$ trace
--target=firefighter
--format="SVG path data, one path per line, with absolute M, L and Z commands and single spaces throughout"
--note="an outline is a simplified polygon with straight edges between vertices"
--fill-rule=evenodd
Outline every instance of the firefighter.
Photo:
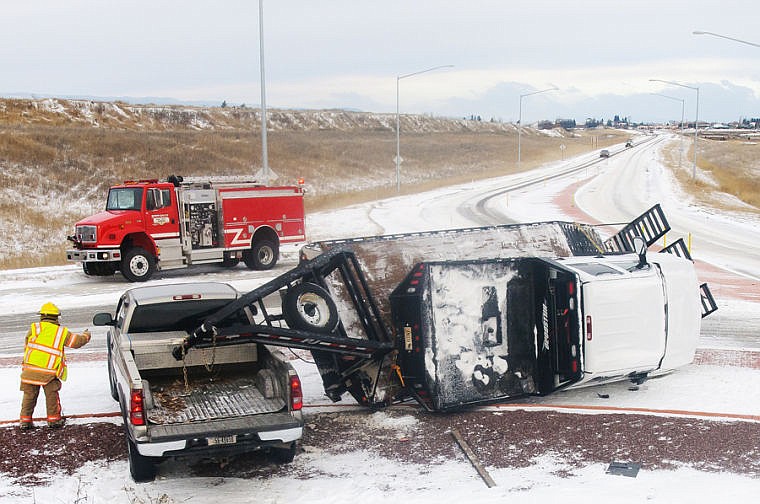
M 32 324 L 26 335 L 20 389 L 23 393 L 20 417 L 20 428 L 24 430 L 33 428 L 32 416 L 36 405 L 40 387 L 45 391 L 47 415 L 47 426 L 53 428 L 58 428 L 64 426 L 65 418 L 61 416 L 61 407 L 59 399 L 59 391 L 67 373 L 63 347 L 78 348 L 88 343 L 92 337 L 87 329 L 82 333 L 74 333 L 59 324 L 60 311 L 55 304 L 48 302 L 43 305 L 39 311 L 40 321 Z

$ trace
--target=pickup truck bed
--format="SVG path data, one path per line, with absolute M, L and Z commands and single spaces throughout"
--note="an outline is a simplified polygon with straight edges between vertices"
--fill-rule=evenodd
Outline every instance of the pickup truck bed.
M 181 424 L 191 422 L 202 422 L 275 412 L 284 408 L 286 404 L 283 397 L 265 397 L 257 387 L 255 376 L 243 371 L 217 378 L 212 376 L 191 378 L 188 389 L 186 389 L 182 377 L 163 377 L 149 381 L 153 405 L 147 412 L 148 421 L 153 424 Z

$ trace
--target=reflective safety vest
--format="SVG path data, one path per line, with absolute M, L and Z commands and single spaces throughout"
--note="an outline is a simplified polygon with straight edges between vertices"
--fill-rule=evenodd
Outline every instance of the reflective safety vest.
M 63 348 L 69 336 L 69 332 L 65 327 L 44 321 L 31 324 L 31 336 L 27 339 L 23 362 L 23 369 L 53 376 L 65 381 L 67 372 Z

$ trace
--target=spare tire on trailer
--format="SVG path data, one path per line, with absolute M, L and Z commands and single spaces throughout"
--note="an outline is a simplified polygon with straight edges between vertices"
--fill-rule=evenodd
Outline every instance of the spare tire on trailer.
M 279 255 L 279 250 L 276 243 L 268 239 L 255 240 L 250 250 L 243 251 L 243 261 L 249 269 L 256 270 L 268 270 L 273 268 L 277 263 Z
M 340 321 L 336 304 L 326 289 L 313 283 L 303 282 L 288 289 L 284 297 L 282 305 L 282 311 L 286 322 L 291 329 L 302 330 L 327 334 L 335 331 Z

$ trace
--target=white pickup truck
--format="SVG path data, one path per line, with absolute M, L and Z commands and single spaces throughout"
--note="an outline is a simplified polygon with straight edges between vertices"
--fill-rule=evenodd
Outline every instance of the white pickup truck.
M 286 463 L 292 461 L 303 430 L 301 382 L 294 369 L 279 351 L 258 343 L 214 347 L 191 353 L 178 362 L 170 351 L 209 314 L 237 299 L 240 294 L 228 284 L 204 282 L 140 287 L 126 291 L 120 298 L 114 317 L 109 313 L 97 313 L 92 320 L 95 325 L 108 326 L 108 370 L 112 397 L 119 402 L 125 427 L 131 475 L 135 481 L 151 481 L 155 476 L 155 463 L 164 457 L 227 455 L 261 449 L 266 450 L 275 462 Z M 240 314 L 227 324 L 248 322 Z

